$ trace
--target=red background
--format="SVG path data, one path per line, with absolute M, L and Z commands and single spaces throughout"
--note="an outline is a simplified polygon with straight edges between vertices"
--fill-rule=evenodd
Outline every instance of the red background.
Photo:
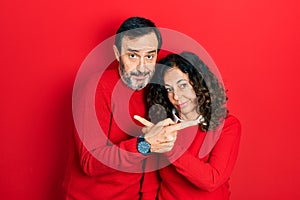
M 1 135 L 0 144 L 0 199 L 18 199 L 45 200 L 61 199 L 61 184 L 66 166 L 72 129 L 71 95 L 74 80 L 81 63 L 91 50 L 102 41 L 114 34 L 121 22 L 129 16 L 138 15 L 152 19 L 159 26 L 183 32 L 198 41 L 209 53 L 217 65 L 223 77 L 228 91 L 230 112 L 237 116 L 242 122 L 242 138 L 239 158 L 231 180 L 232 200 L 300 199 L 300 159 L 298 117 L 300 109 L 299 57 L 300 51 L 300 26 L 299 3 L 295 0 L 262 0 L 196 1 L 169 0 L 135 1 L 110 1 L 88 0 L 82 3 L 69 0 L 37 1 L 5 0 L 0 2 L 0 56 L 1 66 L 0 131 Z

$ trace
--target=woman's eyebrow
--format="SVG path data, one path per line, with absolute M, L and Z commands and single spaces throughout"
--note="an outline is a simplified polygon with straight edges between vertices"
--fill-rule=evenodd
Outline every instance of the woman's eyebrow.
M 188 81 L 185 79 L 181 79 L 176 82 L 178 84 L 183 81 Z
M 177 81 L 176 84 L 178 84 L 183 81 L 186 82 L 188 80 L 184 79 L 181 79 Z M 165 82 L 164 86 L 172 87 L 172 86 L 166 83 Z

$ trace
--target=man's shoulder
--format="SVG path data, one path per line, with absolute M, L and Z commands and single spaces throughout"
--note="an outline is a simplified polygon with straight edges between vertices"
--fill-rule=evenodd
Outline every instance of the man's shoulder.
M 114 65 L 112 66 L 110 66 L 101 74 L 99 78 L 98 87 L 100 87 L 102 86 L 106 88 L 109 87 L 109 88 L 112 87 L 112 89 L 115 85 L 120 79 L 120 78 L 118 70 L 118 66 Z
M 100 80 L 99 78 L 99 82 L 103 82 L 103 81 L 107 82 L 118 81 L 120 78 L 118 70 L 118 65 L 117 65 L 113 63 L 109 67 L 105 69 L 101 75 Z

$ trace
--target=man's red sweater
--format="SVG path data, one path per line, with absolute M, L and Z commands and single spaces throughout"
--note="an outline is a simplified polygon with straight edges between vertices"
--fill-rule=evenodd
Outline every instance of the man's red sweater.
M 136 147 L 136 136 L 141 134 L 141 127 L 137 125 L 132 116 L 135 114 L 145 117 L 146 110 L 144 100 L 144 90 L 134 91 L 127 87 L 120 79 L 117 67 L 106 70 L 102 75 L 96 90 L 94 102 L 81 96 L 77 98 L 83 98 L 82 102 L 79 106 L 82 112 L 78 113 L 80 126 L 76 126 L 75 141 L 77 151 L 74 156 L 70 159 L 67 171 L 64 185 L 66 192 L 66 199 L 90 200 L 93 199 L 125 199 L 132 200 L 139 199 L 140 185 L 142 174 L 142 166 L 143 162 L 146 157 L 137 152 Z M 93 120 L 90 113 L 85 112 L 87 104 L 94 104 L 98 122 L 101 128 L 91 125 Z M 90 89 L 88 83 L 85 87 L 85 92 L 93 93 Z

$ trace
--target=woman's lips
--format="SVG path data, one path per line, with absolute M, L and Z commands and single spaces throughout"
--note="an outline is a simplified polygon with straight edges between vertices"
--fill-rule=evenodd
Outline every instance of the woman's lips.
M 184 102 L 176 105 L 180 108 L 181 108 L 185 106 L 189 101 Z

